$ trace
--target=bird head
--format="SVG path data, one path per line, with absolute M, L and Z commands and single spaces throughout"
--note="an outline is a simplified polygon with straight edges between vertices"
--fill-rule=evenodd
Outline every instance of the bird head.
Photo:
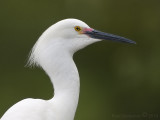
M 41 36 L 33 48 L 31 54 L 29 61 L 31 64 L 34 63 L 38 63 L 37 61 L 39 60 L 46 55 L 50 53 L 51 54 L 56 51 L 61 52 L 65 51 L 69 53 L 73 54 L 77 51 L 93 43 L 103 40 L 110 40 L 119 42 L 123 42 L 128 43 L 135 44 L 135 42 L 126 38 L 111 34 L 102 32 L 94 29 L 90 27 L 85 23 L 79 20 L 75 19 L 64 19 L 66 20 L 62 20 L 56 23 L 47 29 Z
M 67 47 L 67 49 L 69 49 L 74 52 L 87 46 L 95 42 L 97 42 L 103 40 L 108 40 L 120 42 L 135 44 L 135 42 L 126 38 L 111 34 L 99 31 L 89 27 L 87 24 L 79 20 L 75 19 L 67 19 L 60 21 L 53 25 L 47 32 L 49 33 L 50 30 L 51 39 L 50 37 L 51 40 L 57 39 L 59 43 L 63 44 L 64 46 L 62 47 Z

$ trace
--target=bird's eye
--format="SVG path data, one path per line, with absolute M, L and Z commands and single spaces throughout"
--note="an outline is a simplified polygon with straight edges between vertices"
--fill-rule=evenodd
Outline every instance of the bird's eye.
M 80 30 L 81 32 L 81 27 L 79 26 L 75 26 L 74 29 L 79 32 Z

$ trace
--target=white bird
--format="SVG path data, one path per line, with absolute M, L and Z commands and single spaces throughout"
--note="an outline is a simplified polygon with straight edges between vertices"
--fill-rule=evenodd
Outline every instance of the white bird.
M 54 97 L 49 100 L 36 99 L 28 98 L 23 100 L 17 103 L 10 108 L 6 112 L 2 117 L 1 120 L 73 120 L 75 115 L 79 97 L 80 87 L 79 74 L 76 66 L 72 58 L 74 53 L 79 50 L 93 43 L 100 41 L 104 39 L 122 42 L 131 43 L 135 44 L 135 42 L 125 38 L 107 33 L 102 32 L 95 30 L 91 28 L 85 23 L 79 20 L 75 19 L 66 19 L 61 21 L 60 21 L 50 27 L 43 33 L 34 46 L 31 52 L 29 60 L 29 65 L 34 65 L 42 67 L 47 74 L 49 76 L 54 87 Z

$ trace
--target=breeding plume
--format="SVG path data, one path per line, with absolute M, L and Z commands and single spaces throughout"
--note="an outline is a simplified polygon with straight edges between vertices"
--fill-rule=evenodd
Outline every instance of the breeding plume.
M 28 64 L 31 65 L 35 65 L 43 68 L 43 69 L 47 74 L 51 80 L 54 88 L 54 96 L 51 100 L 34 99 L 30 98 L 22 100 L 14 105 L 2 116 L 1 120 L 73 120 L 75 115 L 79 97 L 79 91 L 80 87 L 79 74 L 77 68 L 73 60 L 73 54 L 77 51 L 93 43 L 103 40 L 110 40 L 114 41 L 130 43 L 135 44 L 135 42 L 120 36 L 115 35 L 98 31 L 90 27 L 85 23 L 79 20 L 75 19 L 67 19 L 60 21 L 50 27 L 43 33 L 34 46 L 31 52 Z

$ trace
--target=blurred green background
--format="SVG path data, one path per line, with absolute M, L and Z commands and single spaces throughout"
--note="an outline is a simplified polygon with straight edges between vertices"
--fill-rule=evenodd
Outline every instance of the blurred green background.
M 56 22 L 62 19 L 69 18 L 76 18 L 85 22 L 90 26 L 96 29 L 126 37 L 131 39 L 137 42 L 137 44 L 133 45 L 104 41 L 91 45 L 75 54 L 74 59 L 78 67 L 81 79 L 81 90 L 79 104 L 76 114 L 75 120 L 125 120 L 160 119 L 160 38 L 160 0 L 86 0 L 16 0 L 1 0 L 0 3 L 0 82 L 0 116 L 2 116 L 7 109 L 15 103 L 25 98 L 35 98 L 50 99 L 53 95 L 53 91 L 51 83 L 44 71 L 38 68 L 32 69 L 24 67 L 26 63 L 28 54 L 34 44 L 43 31 Z

